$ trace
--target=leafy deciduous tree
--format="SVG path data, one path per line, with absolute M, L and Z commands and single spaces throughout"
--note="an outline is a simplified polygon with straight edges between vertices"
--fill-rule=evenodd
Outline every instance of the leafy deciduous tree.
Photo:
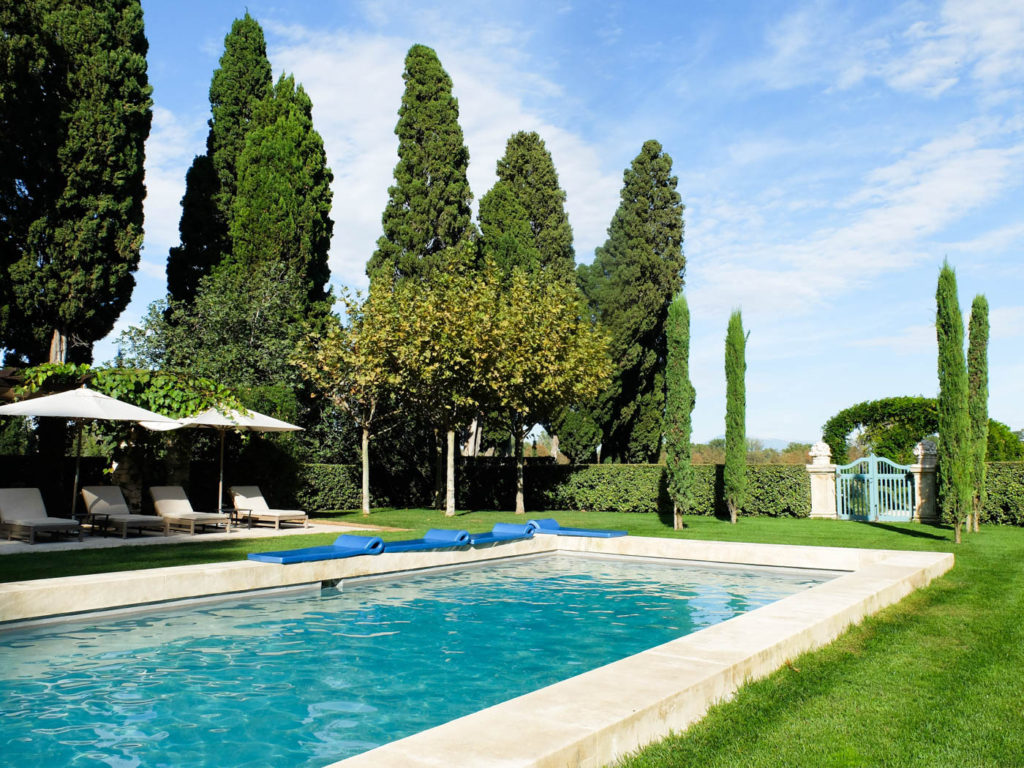
M 352 417 L 361 431 L 362 495 L 362 514 L 370 514 L 370 479 L 369 446 L 371 437 L 378 431 L 382 417 L 386 417 L 399 380 L 389 348 L 394 337 L 387 321 L 397 319 L 395 314 L 382 310 L 388 306 L 390 297 L 385 293 L 383 307 L 377 298 L 382 292 L 376 287 L 371 296 L 364 301 L 347 295 L 342 297 L 346 312 L 346 324 L 331 314 L 324 331 L 314 331 L 301 340 L 292 359 L 303 375 L 334 404 Z
M 693 505 L 694 470 L 691 460 L 691 418 L 695 403 L 695 391 L 689 376 L 690 319 L 688 305 L 684 295 L 681 291 L 670 305 L 666 327 L 667 344 L 665 434 L 666 464 L 669 494 L 673 501 L 675 530 L 682 529 L 681 515 L 690 511 Z
M 725 350 L 726 396 L 726 420 L 724 483 L 724 495 L 732 523 L 736 524 L 739 511 L 745 503 L 747 492 L 746 462 L 747 446 L 745 431 L 745 374 L 746 370 L 745 351 L 747 336 L 744 332 L 740 311 L 734 311 L 729 319 Z

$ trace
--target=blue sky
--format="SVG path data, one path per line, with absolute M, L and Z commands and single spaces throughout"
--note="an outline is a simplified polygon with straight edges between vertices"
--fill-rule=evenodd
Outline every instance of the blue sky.
M 334 285 L 365 288 L 364 265 L 374 247 L 396 156 L 395 124 L 404 54 L 413 42 L 433 46 L 452 77 L 470 156 L 470 182 L 476 199 L 489 189 L 507 137 L 517 130 L 537 130 L 549 146 L 564 188 L 579 262 L 590 262 L 617 205 L 623 172 L 646 139 L 657 138 L 672 157 L 686 209 L 686 290 L 693 318 L 691 369 L 697 393 L 693 438 L 703 442 L 724 432 L 724 337 L 730 310 L 741 307 L 750 336 L 747 349 L 748 435 L 814 442 L 827 418 L 853 403 L 892 395 L 936 393 L 934 299 L 936 277 L 944 257 L 957 269 L 962 309 L 980 292 L 991 305 L 990 414 L 1017 430 L 1024 427 L 1024 4 L 1017 0 L 972 0 L 928 3 L 746 2 L 357 2 L 143 0 L 155 105 L 153 130 L 147 148 L 146 236 L 136 292 L 117 330 L 138 321 L 150 302 L 164 295 L 167 249 L 176 243 L 185 171 L 205 143 L 209 83 L 232 20 L 247 9 L 264 27 L 274 74 L 293 73 L 309 92 L 335 177 L 331 266 Z M 115 333 L 96 347 L 96 362 L 113 357 Z

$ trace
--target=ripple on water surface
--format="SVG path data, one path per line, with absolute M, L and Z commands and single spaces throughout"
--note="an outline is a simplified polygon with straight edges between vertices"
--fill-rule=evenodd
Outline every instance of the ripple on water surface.
M 346 589 L 154 614 L 56 630 L 0 635 L 0 702 L 0 751 L 7 765 L 30 766 L 262 766 L 267 764 L 314 767 L 339 760 L 646 649 L 758 607 L 822 581 L 811 576 L 558 556 L 356 585 Z

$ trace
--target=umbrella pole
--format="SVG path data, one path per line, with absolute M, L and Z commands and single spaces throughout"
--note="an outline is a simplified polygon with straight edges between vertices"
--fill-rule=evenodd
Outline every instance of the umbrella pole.
M 224 446 L 226 431 L 225 429 L 220 430 L 220 466 L 217 503 L 214 511 L 219 512 L 223 503 L 223 487 L 224 465 Z
M 75 519 L 77 504 L 77 496 L 80 473 L 80 466 L 81 450 L 82 434 L 81 419 L 74 419 L 77 432 L 77 441 L 75 471 L 72 494 L 71 518 Z

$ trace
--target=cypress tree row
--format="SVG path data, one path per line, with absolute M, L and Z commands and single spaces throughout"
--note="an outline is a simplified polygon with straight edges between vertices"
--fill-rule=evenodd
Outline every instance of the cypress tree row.
M 508 139 L 505 155 L 497 162 L 498 183 L 480 200 L 480 224 L 484 244 L 499 255 L 498 263 L 508 270 L 515 266 L 522 266 L 532 271 L 541 268 L 549 268 L 561 276 L 570 276 L 575 266 L 572 231 L 565 208 L 565 192 L 560 188 L 556 169 L 543 141 L 536 132 L 518 132 Z M 509 239 L 514 239 L 518 246 L 510 252 Z
M 616 461 L 635 463 L 657 463 L 662 445 L 662 416 L 665 405 L 666 320 L 669 303 L 682 287 L 685 264 L 682 248 L 684 207 L 676 190 L 677 178 L 671 174 L 672 161 L 657 141 L 649 140 L 624 174 L 621 202 L 610 224 L 607 242 L 596 250 L 593 264 L 578 267 L 578 279 L 593 316 L 610 331 L 612 357 L 617 366 L 611 386 L 601 397 L 594 417 L 602 430 L 602 455 Z
M 322 139 L 313 126 L 311 101 L 301 85 L 296 85 L 293 77 L 282 76 L 266 99 L 258 105 L 236 165 L 238 180 L 233 200 L 230 226 L 233 248 L 227 262 L 250 270 L 258 263 L 280 263 L 294 272 L 305 291 L 294 298 L 297 304 L 324 318 L 331 310 L 326 284 L 329 279 L 328 254 L 333 226 L 330 216 L 332 174 L 327 165 Z
M 470 207 L 472 196 L 467 177 L 469 155 L 458 120 L 458 102 L 451 94 L 452 82 L 433 50 L 423 45 L 413 45 L 407 54 L 403 76 L 405 87 L 395 132 L 399 137 L 398 160 L 394 170 L 395 183 L 389 189 L 389 198 L 382 217 L 383 233 L 367 265 L 367 275 L 373 280 L 423 276 L 436 266 L 445 250 L 475 236 Z
M 971 524 L 975 533 L 979 531 L 980 513 L 986 501 L 986 465 L 989 423 L 987 406 L 988 396 L 988 368 L 987 353 L 989 329 L 987 298 L 979 294 L 973 300 L 969 326 L 969 340 L 967 361 L 969 397 L 968 409 L 971 426 L 972 468 L 973 487 Z
M 956 543 L 960 543 L 962 524 L 970 513 L 973 493 L 971 472 L 973 459 L 970 418 L 968 408 L 968 378 L 963 349 L 963 319 L 959 308 L 955 273 L 945 261 L 939 275 L 936 297 L 937 308 L 936 321 L 938 349 L 938 375 L 939 385 L 938 408 L 939 439 L 938 450 L 938 498 L 942 516 L 954 525 Z
M 665 429 L 666 468 L 668 479 L 668 490 L 674 506 L 674 529 L 682 529 L 682 515 L 692 510 L 694 471 L 691 460 L 691 418 L 695 403 L 695 391 L 689 377 L 690 317 L 687 300 L 681 291 L 670 305 L 666 325 L 667 347 Z
M 231 223 L 238 178 L 238 162 L 258 107 L 271 90 L 272 74 L 262 28 L 247 12 L 243 18 L 235 20 L 225 40 L 225 49 L 212 78 L 209 96 L 212 114 L 210 119 L 206 153 L 196 157 L 186 176 L 186 189 L 182 202 L 182 215 L 179 226 L 181 245 L 171 249 L 167 265 L 168 291 L 172 300 L 193 303 L 201 279 L 213 270 L 231 250 Z
M 0 94 L 3 98 L 0 175 L 0 198 L 4 206 L 0 219 L 2 301 L 0 342 L 14 362 L 90 361 L 92 343 L 108 334 L 131 297 L 141 244 L 144 189 L 144 145 L 151 126 L 151 88 L 148 83 L 142 11 L 138 0 L 103 0 L 87 4 L 56 3 L 49 0 L 20 0 L 0 8 Z
M 739 511 L 745 503 L 747 494 L 746 464 L 747 448 L 745 429 L 745 346 L 747 337 L 743 329 L 740 311 L 733 311 L 729 321 L 725 349 L 726 399 L 726 417 L 724 481 L 724 495 L 732 523 L 736 524 Z

